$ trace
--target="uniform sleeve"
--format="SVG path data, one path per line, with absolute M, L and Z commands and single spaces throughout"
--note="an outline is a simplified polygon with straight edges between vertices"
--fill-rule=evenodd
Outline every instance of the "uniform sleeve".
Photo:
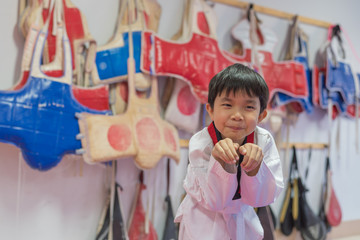
M 186 191 L 193 199 L 204 207 L 212 211 L 221 211 L 231 203 L 233 197 L 237 187 L 237 181 L 236 174 L 232 174 L 225 171 L 219 163 L 210 155 L 213 147 L 210 136 L 208 135 L 207 131 L 202 131 L 192 137 L 189 143 L 189 163 L 186 177 L 184 181 L 184 188 Z
M 251 206 L 255 207 L 259 207 L 268 205 L 274 202 L 281 192 L 284 187 L 282 171 L 280 159 L 279 154 L 272 136 L 268 133 L 269 134 L 263 134 L 259 136 L 261 138 L 259 146 L 261 146 L 263 150 L 264 156 L 263 161 L 260 168 L 258 173 L 254 177 L 248 176 L 242 169 L 241 182 L 241 200 L 245 203 Z

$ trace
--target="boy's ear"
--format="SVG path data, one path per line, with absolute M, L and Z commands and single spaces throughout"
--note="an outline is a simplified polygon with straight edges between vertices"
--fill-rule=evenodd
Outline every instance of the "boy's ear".
M 211 119 L 212 121 L 213 119 L 213 110 L 209 103 L 206 104 L 206 109 Z
M 258 119 L 258 123 L 259 123 L 266 118 L 268 111 L 267 113 L 267 109 L 266 109 L 261 113 L 260 114 Z

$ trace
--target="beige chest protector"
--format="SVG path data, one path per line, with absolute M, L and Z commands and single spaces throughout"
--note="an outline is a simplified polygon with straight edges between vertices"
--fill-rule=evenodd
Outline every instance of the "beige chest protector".
M 140 168 L 147 169 L 153 168 L 163 156 L 169 157 L 178 162 L 180 161 L 180 150 L 178 133 L 174 126 L 161 119 L 159 112 L 157 79 L 152 78 L 151 85 L 152 83 L 150 97 L 144 99 L 137 97 L 134 84 L 134 61 L 128 61 L 129 75 L 128 81 L 129 91 L 129 101 L 127 110 L 124 114 L 113 116 L 104 116 L 89 114 L 78 114 L 79 120 L 81 143 L 84 151 L 83 155 L 85 162 L 92 163 L 103 162 L 124 157 L 134 156 L 136 165 Z

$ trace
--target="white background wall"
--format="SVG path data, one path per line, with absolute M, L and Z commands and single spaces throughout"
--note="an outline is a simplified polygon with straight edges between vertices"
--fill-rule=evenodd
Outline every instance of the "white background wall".
M 80 174 L 81 160 L 67 157 L 56 167 L 46 172 L 41 172 L 29 168 L 21 157 L 19 149 L 11 145 L 0 142 L 0 227 L 1 239 L 93 239 L 102 207 L 105 200 L 108 183 L 108 173 L 104 166 L 83 164 L 82 177 Z M 360 210 L 358 206 L 360 178 L 358 172 L 360 168 L 359 154 L 355 147 L 355 121 L 341 118 L 335 121 L 332 126 L 332 141 L 331 156 L 334 186 L 343 211 L 343 221 L 360 219 Z M 273 0 L 254 0 L 252 3 L 333 23 L 339 23 L 347 32 L 354 46 L 356 53 L 360 54 L 360 33 L 357 28 L 360 18 L 358 11 L 360 4 L 357 0 L 333 1 L 321 0 L 317 1 Z M 0 83 L 0 89 L 7 89 L 18 80 L 24 40 L 17 27 L 18 11 L 18 1 L 6 1 L 0 9 L 0 67 L 2 75 Z M 118 6 L 118 0 L 73 0 L 72 2 L 83 12 L 87 20 L 90 32 L 100 45 L 105 44 L 113 33 Z M 156 168 L 146 172 L 146 180 L 149 188 L 144 192 L 145 206 L 155 206 L 156 210 L 149 213 L 161 238 L 164 225 L 165 206 L 163 202 L 166 190 L 166 159 L 162 159 Z M 326 111 L 317 110 L 311 115 L 301 114 L 296 124 L 290 128 L 290 142 L 328 142 L 328 127 Z M 119 160 L 117 180 L 123 187 L 122 202 L 125 217 L 128 218 L 138 173 L 131 158 Z M 231 45 L 230 28 L 245 14 L 243 10 L 219 4 L 214 5 L 218 18 L 217 34 L 221 48 L 229 49 Z M 158 34 L 165 38 L 169 38 L 179 29 L 183 8 L 181 0 L 158 0 L 162 7 L 162 14 Z M 307 184 L 310 189 L 308 196 L 310 206 L 317 212 L 319 205 L 319 192 L 326 154 L 326 150 L 313 150 Z M 186 152 L 183 148 L 181 165 L 175 166 L 172 162 L 171 171 L 170 191 L 175 211 L 182 195 L 181 181 L 184 176 L 187 162 Z M 289 21 L 259 14 L 263 24 L 270 27 L 277 33 L 279 42 L 274 51 L 274 61 L 278 60 Z M 310 62 L 312 66 L 316 51 L 326 39 L 327 30 L 319 27 L 300 24 L 309 37 Z M 302 172 L 307 165 L 308 150 L 301 150 L 298 156 Z M 274 211 L 278 212 L 282 197 L 273 206 Z M 287 160 L 283 156 L 282 161 L 287 167 Z M 181 133 L 181 137 L 188 137 L 188 134 Z M 340 144 L 335 144 L 338 138 Z

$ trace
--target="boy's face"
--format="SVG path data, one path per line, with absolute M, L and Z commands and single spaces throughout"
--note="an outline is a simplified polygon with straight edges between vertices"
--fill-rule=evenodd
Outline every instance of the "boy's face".
M 226 91 L 223 91 L 220 95 L 215 98 L 214 107 L 212 108 L 208 103 L 206 106 L 207 111 L 214 122 L 216 127 L 220 132 L 223 138 L 228 138 L 232 139 L 236 143 L 242 144 L 245 137 L 254 131 L 258 123 L 262 121 L 266 117 L 267 113 L 265 109 L 260 115 L 260 101 L 258 97 L 251 97 L 244 91 L 239 91 L 235 93 L 231 92 L 226 97 Z

